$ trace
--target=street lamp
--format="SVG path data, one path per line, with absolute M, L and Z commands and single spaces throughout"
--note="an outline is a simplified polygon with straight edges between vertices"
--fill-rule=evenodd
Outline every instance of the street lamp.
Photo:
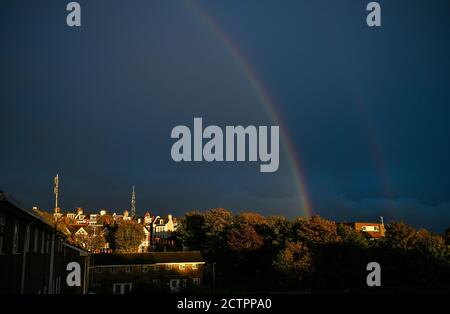
M 213 264 L 213 292 L 215 292 L 215 284 L 216 286 L 215 281 L 215 267 L 216 263 L 214 261 Z

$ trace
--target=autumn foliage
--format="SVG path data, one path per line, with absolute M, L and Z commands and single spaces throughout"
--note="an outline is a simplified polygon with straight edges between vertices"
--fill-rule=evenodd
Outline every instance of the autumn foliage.
M 339 223 L 317 216 L 309 218 L 299 218 L 292 221 L 282 217 L 267 217 L 253 213 L 243 213 L 235 215 L 224 209 L 215 209 L 205 212 L 190 212 L 185 215 L 176 233 L 176 240 L 185 247 L 201 251 L 209 265 L 215 264 L 217 285 L 221 291 L 286 291 L 312 289 L 320 290 L 344 291 L 367 288 L 366 281 L 366 265 L 374 260 L 383 266 L 383 287 L 395 289 L 450 289 L 450 268 L 449 231 L 443 236 L 434 234 L 424 229 L 418 230 L 402 222 L 393 222 L 386 226 L 386 237 L 378 240 L 369 239 L 365 234 L 344 223 Z M 211 277 L 211 267 L 206 267 L 206 280 Z

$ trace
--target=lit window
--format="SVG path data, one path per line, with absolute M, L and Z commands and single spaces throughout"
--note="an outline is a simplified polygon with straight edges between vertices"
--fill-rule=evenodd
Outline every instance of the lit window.
M 198 265 L 196 264 L 192 264 L 192 269 L 198 269 Z
M 172 268 L 172 264 L 166 264 L 165 266 L 166 270 L 171 270 Z
M 147 266 L 143 266 L 142 271 L 143 272 L 148 272 L 148 267 Z
M 180 270 L 184 270 L 185 268 L 185 264 L 179 264 L 179 268 Z

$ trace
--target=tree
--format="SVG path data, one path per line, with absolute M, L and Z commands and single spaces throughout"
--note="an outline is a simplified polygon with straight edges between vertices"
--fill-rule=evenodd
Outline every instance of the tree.
M 105 214 L 97 217 L 97 224 L 100 225 L 106 226 L 114 223 L 114 219 L 111 215 L 107 214 Z
M 425 229 L 421 229 L 416 233 L 415 240 L 415 245 L 414 249 L 420 254 L 424 257 L 434 259 L 440 259 L 445 257 L 447 253 L 447 249 L 444 238 L 441 236 L 433 234 Z
M 70 233 L 68 229 L 66 221 L 63 219 L 55 219 L 53 215 L 54 214 L 48 213 L 50 212 L 43 211 L 37 208 L 33 208 L 33 212 L 34 212 L 39 216 L 48 224 L 53 227 L 58 231 L 62 233 L 67 237 L 69 237 Z
M 266 218 L 266 224 L 259 225 L 259 234 L 263 236 L 266 244 L 272 249 L 277 251 L 281 248 L 284 248 L 286 242 L 292 240 L 292 223 L 284 217 L 273 216 Z
M 223 232 L 230 224 L 232 220 L 232 216 L 231 212 L 225 209 L 221 208 L 216 208 L 218 209 L 213 209 L 206 211 L 204 215 L 204 219 L 205 227 L 208 233 L 213 234 L 217 234 Z
M 279 252 L 278 256 L 274 262 L 274 266 L 277 271 L 284 275 L 285 282 L 288 281 L 288 283 L 295 286 L 299 285 L 311 274 L 313 270 L 312 259 L 310 251 L 308 247 L 305 243 L 299 242 L 286 242 L 286 248 Z
M 316 246 L 321 246 L 331 244 L 339 241 L 340 238 L 337 232 L 337 226 L 335 222 L 319 217 L 321 216 L 316 215 L 307 220 L 305 219 L 299 219 L 294 222 L 295 237 L 301 242 L 305 242 L 309 245 Z
M 206 228 L 205 227 L 205 215 L 197 211 L 193 211 L 185 214 L 185 218 L 181 220 L 177 229 L 175 233 L 175 237 L 177 241 L 181 243 L 185 246 L 192 250 L 198 250 L 202 251 L 205 247 Z
M 253 227 L 249 225 L 244 224 L 239 226 L 239 225 L 232 229 L 228 235 L 228 245 L 231 250 L 235 252 L 247 252 L 254 251 L 262 247 L 264 243 L 263 238 L 257 233 Z
M 416 239 L 416 230 L 412 227 L 402 221 L 403 222 L 393 222 L 387 225 L 386 230 L 386 235 L 384 239 L 383 238 L 383 243 L 390 248 L 393 249 L 406 252 L 410 250 L 414 247 Z
M 444 236 L 445 242 L 447 246 L 450 246 L 450 228 L 447 228 L 444 234 Z
M 267 218 L 257 213 L 242 213 L 238 215 L 237 215 L 235 221 L 236 219 L 236 223 L 241 224 L 247 224 L 253 226 L 259 225 L 263 225 L 267 224 Z
M 97 233 L 99 234 L 92 235 L 91 242 L 91 251 L 94 252 L 101 252 L 103 248 L 105 248 L 106 243 L 105 236 L 102 234 L 104 233 Z
M 74 242 L 76 245 L 85 249 L 88 250 L 90 249 L 90 239 L 89 235 L 79 235 L 74 238 Z
M 350 226 L 343 224 L 339 224 L 337 227 L 337 233 L 343 245 L 364 248 L 368 246 L 368 241 L 364 234 L 361 232 L 356 230 Z
M 136 252 L 138 248 L 144 237 L 144 233 L 142 225 L 136 223 L 132 221 L 123 221 L 118 224 L 117 230 L 115 233 L 115 241 L 116 249 L 120 252 Z

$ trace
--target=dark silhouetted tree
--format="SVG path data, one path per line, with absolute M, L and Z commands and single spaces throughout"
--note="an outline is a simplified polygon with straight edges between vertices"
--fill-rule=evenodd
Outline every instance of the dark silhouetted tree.
M 263 239 L 255 230 L 251 225 L 243 224 L 232 229 L 228 235 L 228 245 L 231 250 L 235 252 L 247 252 L 254 251 L 261 248 L 263 245 Z
M 298 287 L 304 284 L 304 280 L 312 273 L 313 269 L 311 253 L 307 245 L 301 242 L 286 242 L 286 248 L 279 252 L 278 256 L 274 262 L 274 266 L 277 271 L 282 274 L 283 281 L 282 285 L 294 287 Z

